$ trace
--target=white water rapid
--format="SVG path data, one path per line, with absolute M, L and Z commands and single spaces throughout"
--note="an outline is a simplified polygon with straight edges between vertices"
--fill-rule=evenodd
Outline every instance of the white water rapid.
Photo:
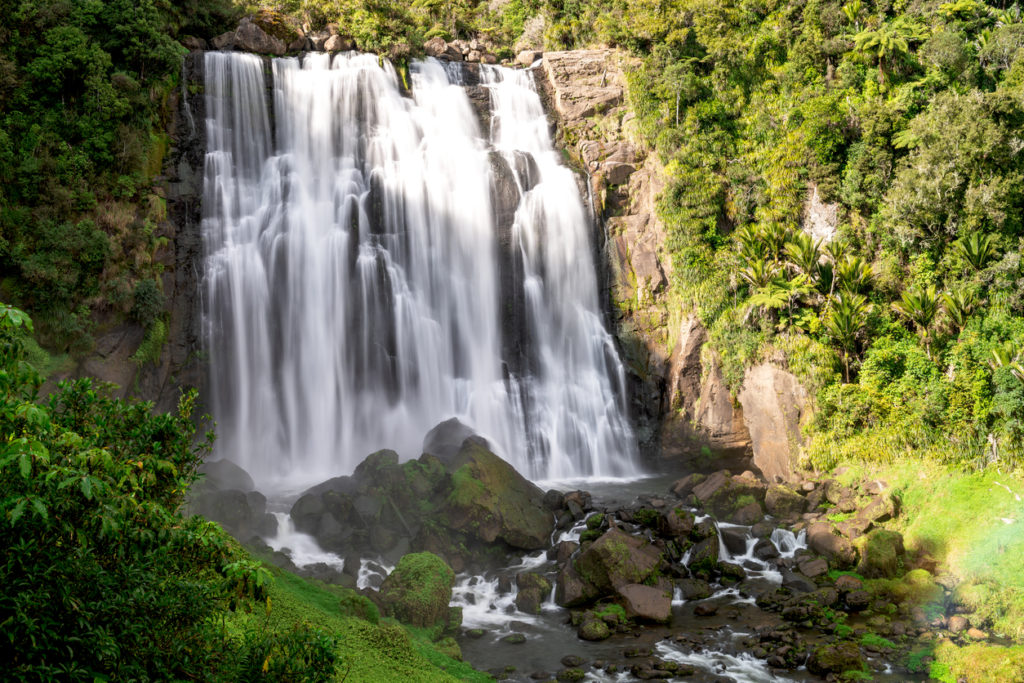
M 397 73 L 371 55 L 315 54 L 266 62 L 249 54 L 209 52 L 205 58 L 207 156 L 202 216 L 206 255 L 204 320 L 218 452 L 245 467 L 261 486 L 301 485 L 350 472 L 371 451 L 391 447 L 406 458 L 418 456 L 425 432 L 454 415 L 481 433 L 521 472 L 534 480 L 635 474 L 635 440 L 626 417 L 623 368 L 602 320 L 590 222 L 571 171 L 560 165 L 530 73 L 484 66 L 479 78 L 491 96 L 490 131 L 483 131 L 465 91 L 436 60 L 411 65 L 411 97 L 403 96 Z

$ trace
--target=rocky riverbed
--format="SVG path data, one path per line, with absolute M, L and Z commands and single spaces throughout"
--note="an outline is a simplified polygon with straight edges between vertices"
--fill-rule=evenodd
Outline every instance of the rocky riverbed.
M 895 526 L 900 500 L 883 480 L 844 485 L 831 478 L 770 485 L 750 472 L 655 476 L 628 481 L 546 482 L 544 489 L 524 479 L 465 426 L 449 420 L 427 434 L 421 459 L 401 463 L 387 450 L 370 455 L 351 476 L 332 479 L 295 496 L 266 499 L 245 487 L 244 473 L 226 476 L 229 465 L 213 465 L 209 481 L 192 496 L 194 509 L 217 518 L 276 563 L 311 578 L 352 588 L 377 605 L 381 612 L 425 629 L 476 667 L 506 680 L 699 680 L 704 681 L 921 680 L 936 638 L 983 639 L 987 635 L 970 627 L 969 615 L 948 614 L 950 583 L 934 575 L 930 557 L 909 555 Z M 425 583 L 405 576 L 410 557 L 421 558 L 418 571 L 443 577 L 416 600 L 432 606 L 425 615 L 406 604 L 412 592 L 387 588 Z M 448 571 L 423 570 L 434 562 Z

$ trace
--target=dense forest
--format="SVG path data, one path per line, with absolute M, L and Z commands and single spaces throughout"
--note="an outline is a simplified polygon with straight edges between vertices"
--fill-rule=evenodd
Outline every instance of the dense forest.
M 12 663 L 14 678 L 86 680 L 113 670 L 118 678 L 320 679 L 340 666 L 332 636 L 314 628 L 287 628 L 249 614 L 270 608 L 270 574 L 213 524 L 180 517 L 179 507 L 205 450 L 195 445 L 191 395 L 176 416 L 151 416 L 148 407 L 112 401 L 88 382 L 71 383 L 45 401 L 36 394 L 45 374 L 93 350 L 95 330 L 114 321 L 133 320 L 148 331 L 137 361 L 154 359 L 166 341 L 168 316 L 161 280 L 167 206 L 159 180 L 171 140 L 166 131 L 181 83 L 185 36 L 213 37 L 256 11 L 266 26 L 290 35 L 336 23 L 363 50 L 386 54 L 395 44 L 409 44 L 414 57 L 428 38 L 485 38 L 505 60 L 523 49 L 619 48 L 639 60 L 628 84 L 634 139 L 662 162 L 668 186 L 659 203 L 673 261 L 672 305 L 696 312 L 711 334 L 707 353 L 716 355 L 730 389 L 738 391 L 746 367 L 766 358 L 784 363 L 816 397 L 805 462 L 817 471 L 852 462 L 889 466 L 902 455 L 962 472 L 1019 470 L 1024 454 L 1024 21 L 1020 5 L 999 0 L 493 0 L 476 4 L 469 0 L 283 0 L 274 4 L 218 0 L 0 0 L 0 301 L 0 320 L 3 447 L 0 544 L 6 549 L 0 621 L 11 642 L 87 643 L 92 659 L 67 659 L 68 650 L 23 653 Z M 1022 636 L 1024 577 L 1012 572 L 978 602 L 1009 635 Z M 837 208 L 838 235 L 825 241 L 800 230 L 809 194 Z M 141 612 L 160 616 L 150 630 L 122 616 Z

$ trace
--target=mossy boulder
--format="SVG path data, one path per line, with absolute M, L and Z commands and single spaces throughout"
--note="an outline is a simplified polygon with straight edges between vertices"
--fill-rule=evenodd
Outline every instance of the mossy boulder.
M 850 671 L 859 671 L 864 669 L 865 664 L 859 648 L 854 642 L 842 641 L 831 645 L 826 645 L 819 647 L 813 651 L 807 663 L 807 668 L 811 673 L 821 676 L 826 676 L 830 674 L 840 674 Z
M 578 629 L 578 636 L 582 639 L 592 641 L 598 641 L 607 639 L 611 634 L 611 630 L 606 622 L 599 616 L 592 612 L 587 612 L 584 616 L 582 621 Z
M 905 554 L 903 538 L 899 532 L 882 529 L 875 529 L 856 540 L 855 544 L 859 552 L 860 558 L 856 571 L 865 578 L 891 578 L 902 574 L 905 562 Z
M 765 506 L 769 514 L 779 520 L 789 523 L 797 521 L 805 510 L 807 502 L 805 498 L 790 488 L 782 485 L 772 485 L 767 488 L 765 499 Z
M 538 614 L 545 599 L 550 595 L 552 585 L 545 577 L 535 573 L 521 573 L 516 578 L 518 590 L 515 600 L 515 604 L 520 611 L 531 614 Z
M 339 607 L 341 612 L 346 615 L 354 616 L 374 624 L 379 623 L 380 614 L 377 606 L 367 597 L 359 593 L 352 589 L 346 589 L 342 591 L 339 602 Z
M 631 583 L 644 583 L 660 566 L 662 559 L 660 551 L 644 539 L 631 536 L 617 529 L 610 529 L 580 554 L 575 563 L 576 570 L 585 582 L 593 586 L 604 595 L 620 586 Z
M 441 558 L 429 552 L 408 554 L 402 557 L 395 569 L 385 578 L 380 590 L 380 598 L 387 614 L 406 624 L 428 628 L 447 626 L 450 617 L 449 604 L 451 600 L 455 574 Z
M 537 550 L 547 546 L 554 526 L 554 517 L 543 505 L 543 491 L 520 475 L 512 466 L 490 451 L 481 439 L 472 437 L 465 440 L 458 452 L 444 464 L 451 474 L 451 490 L 439 512 L 449 528 L 467 533 L 486 543 L 500 539 L 510 546 L 526 550 Z

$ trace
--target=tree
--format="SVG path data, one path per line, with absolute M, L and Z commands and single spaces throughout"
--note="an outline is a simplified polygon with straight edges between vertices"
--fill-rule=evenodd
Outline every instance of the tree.
M 785 246 L 785 252 L 787 257 L 799 273 L 803 274 L 812 279 L 816 277 L 818 264 L 820 257 L 820 241 L 803 232 L 798 232 Z
M 847 255 L 835 270 L 835 277 L 841 291 L 860 293 L 870 287 L 873 277 L 873 267 L 862 258 L 858 256 Z
M 925 347 L 926 353 L 931 359 L 931 326 L 939 309 L 940 301 L 934 285 L 923 289 L 914 287 L 902 292 L 901 301 L 892 303 L 893 310 L 913 324 Z
M 954 241 L 953 246 L 955 251 L 970 265 L 977 271 L 983 269 L 988 262 L 995 258 L 996 254 L 995 240 L 993 235 L 975 231 Z
M 957 328 L 958 332 L 962 332 L 966 325 L 969 318 L 976 308 L 977 304 L 977 299 L 973 291 L 964 289 L 959 289 L 951 292 L 947 292 L 942 294 L 943 309 L 950 320 Z
M 905 58 L 909 52 L 911 43 L 919 41 L 925 37 L 926 29 L 918 23 L 901 16 L 891 22 L 886 24 L 877 29 L 861 31 L 854 36 L 855 49 L 878 60 L 879 82 L 884 83 L 888 72 L 893 71 L 896 63 Z
M 828 335 L 839 345 L 842 352 L 844 367 L 844 381 L 850 383 L 850 354 L 857 354 L 858 340 L 867 324 L 867 316 L 872 307 L 862 295 L 846 292 L 835 297 L 824 318 L 823 324 Z

